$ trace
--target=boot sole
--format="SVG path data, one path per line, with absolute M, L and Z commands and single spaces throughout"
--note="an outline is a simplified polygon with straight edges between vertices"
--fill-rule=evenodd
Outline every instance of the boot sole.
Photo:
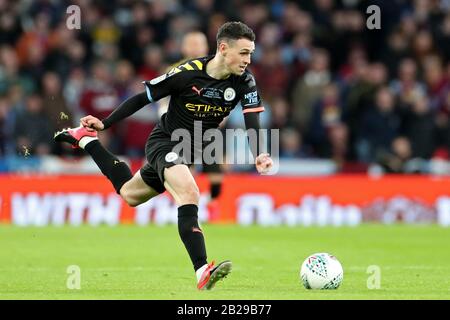
M 211 290 L 215 285 L 218 281 L 224 278 L 230 273 L 232 269 L 232 265 L 231 261 L 225 261 L 220 264 L 217 267 L 211 275 L 209 280 L 205 287 L 206 290 Z

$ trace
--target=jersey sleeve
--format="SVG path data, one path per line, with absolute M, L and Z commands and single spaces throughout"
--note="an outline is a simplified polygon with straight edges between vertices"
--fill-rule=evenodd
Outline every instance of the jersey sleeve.
M 159 100 L 164 97 L 178 93 L 181 89 L 182 84 L 186 82 L 184 80 L 186 72 L 181 72 L 181 70 L 177 68 L 173 68 L 168 72 L 160 76 L 149 81 L 143 81 L 146 90 L 147 96 L 151 103 Z
M 240 103 L 241 101 L 242 109 L 244 114 L 252 112 L 261 112 L 265 110 L 263 105 L 257 89 L 256 82 L 253 75 L 249 73 L 247 73 L 244 78 L 243 89 L 241 94 L 241 98 Z

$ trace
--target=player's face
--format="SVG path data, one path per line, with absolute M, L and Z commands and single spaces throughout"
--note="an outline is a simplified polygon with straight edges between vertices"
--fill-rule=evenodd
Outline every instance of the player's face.
M 233 41 L 229 41 L 224 49 L 223 55 L 225 59 L 225 64 L 232 75 L 233 74 L 238 75 L 242 75 L 247 67 L 251 62 L 251 55 L 255 49 L 255 45 L 253 41 L 243 38 Z

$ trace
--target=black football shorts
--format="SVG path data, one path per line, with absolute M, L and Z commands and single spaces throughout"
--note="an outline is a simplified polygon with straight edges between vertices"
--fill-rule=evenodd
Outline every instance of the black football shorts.
M 192 147 L 190 156 L 188 158 L 181 154 L 174 152 L 174 147 L 181 142 L 177 141 L 172 141 L 171 136 L 162 130 L 158 124 L 151 133 L 146 143 L 145 151 L 147 163 L 140 169 L 140 173 L 145 183 L 159 193 L 165 192 L 164 181 L 164 169 L 169 168 L 177 164 L 184 164 L 189 166 L 193 163 L 194 155 L 197 156 L 194 158 L 201 158 L 201 147 L 197 149 L 197 153 L 195 153 L 193 147 Z M 203 173 L 219 173 L 222 171 L 220 165 L 215 163 L 207 165 L 203 162 Z
M 171 137 L 160 128 L 158 123 L 152 131 L 146 143 L 145 151 L 147 162 L 140 170 L 140 173 L 145 183 L 151 187 L 156 191 L 160 193 L 164 192 L 166 190 L 164 186 L 164 169 L 168 168 L 180 163 L 179 156 L 171 150 L 178 144 L 178 141 L 171 141 Z

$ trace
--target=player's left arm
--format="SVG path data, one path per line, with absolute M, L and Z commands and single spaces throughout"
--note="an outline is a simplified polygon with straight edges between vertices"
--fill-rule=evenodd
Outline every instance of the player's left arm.
M 108 129 L 109 127 L 123 119 L 133 114 L 151 102 L 148 100 L 146 92 L 143 92 L 130 97 L 120 104 L 109 116 L 102 120 L 101 120 L 91 115 L 84 116 L 80 120 L 81 125 L 85 127 L 89 131 L 99 131 Z
M 118 108 L 113 111 L 108 117 L 102 120 L 104 127 L 103 131 L 108 128 L 113 124 L 118 122 L 123 119 L 127 118 L 141 109 L 145 106 L 151 103 L 147 96 L 146 92 L 142 92 L 129 98 L 120 104 Z
M 273 165 L 273 162 L 269 154 L 265 153 L 261 153 L 262 145 L 264 145 L 263 141 L 260 142 L 260 134 L 260 130 L 259 113 L 255 112 L 249 112 L 244 114 L 244 119 L 246 127 L 248 133 L 250 129 L 255 134 L 254 139 L 249 138 L 249 143 L 251 151 L 253 155 L 259 155 L 255 159 L 255 165 L 258 172 L 263 174 L 268 172 Z
M 255 159 L 255 165 L 258 172 L 263 174 L 268 172 L 272 166 L 273 162 L 269 154 L 261 152 L 264 142 L 260 140 L 260 130 L 259 113 L 264 111 L 264 107 L 260 98 L 256 85 L 256 81 L 251 73 L 247 73 L 243 85 L 244 90 L 241 94 L 241 102 L 247 133 L 250 133 L 249 137 L 249 143 L 251 151 Z M 253 140 L 250 136 L 253 135 Z

